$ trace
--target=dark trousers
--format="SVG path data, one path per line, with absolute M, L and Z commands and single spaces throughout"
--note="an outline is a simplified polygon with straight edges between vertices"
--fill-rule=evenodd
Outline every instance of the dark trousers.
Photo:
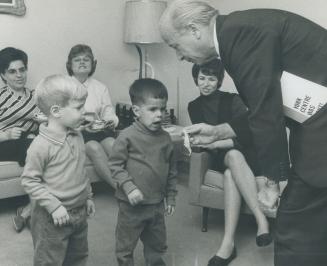
M 0 161 L 14 161 L 18 162 L 20 166 L 24 166 L 25 165 L 25 161 L 27 150 L 33 140 L 34 139 L 27 138 L 24 134 L 22 137 L 18 139 L 5 141 L 0 143 Z
M 317 188 L 309 185 L 299 178 L 293 175 L 289 180 L 286 188 L 282 195 L 277 215 L 276 224 L 275 257 L 275 266 L 327 266 L 327 188 Z
M 119 208 L 118 219 L 116 229 L 116 255 L 119 266 L 134 266 L 133 252 L 137 244 L 139 237 L 143 244 L 144 248 L 145 266 L 162 266 L 166 265 L 161 256 L 167 251 L 166 238 L 166 230 L 164 216 L 164 206 L 163 202 L 158 204 L 131 206 L 128 202 L 119 201 Z
M 68 210 L 71 222 L 69 225 L 60 227 L 54 225 L 52 217 L 44 208 L 36 205 L 32 209 L 31 227 L 34 249 L 34 266 L 83 266 L 87 264 L 88 250 L 88 244 L 87 235 L 88 229 L 86 207 L 84 206 Z

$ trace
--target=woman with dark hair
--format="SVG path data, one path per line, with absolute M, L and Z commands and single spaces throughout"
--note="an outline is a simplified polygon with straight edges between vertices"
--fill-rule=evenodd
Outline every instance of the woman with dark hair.
M 216 59 L 200 66 L 195 64 L 192 69 L 192 76 L 200 92 L 200 96 L 188 104 L 188 109 L 191 120 L 193 124 L 202 123 L 213 125 L 228 123 L 236 133 L 237 138 L 231 139 L 227 139 L 217 142 L 216 150 L 208 150 L 214 158 L 216 164 L 214 170 L 220 172 L 224 181 L 225 226 L 224 237 L 220 247 L 214 257 L 210 259 L 208 266 L 221 266 L 228 265 L 236 256 L 236 250 L 234 240 L 240 212 L 242 196 L 254 215 L 258 226 L 256 241 L 257 246 L 267 246 L 272 242 L 272 238 L 269 232 L 269 225 L 265 216 L 259 207 L 257 199 L 257 186 L 264 182 L 264 178 L 259 176 L 261 174 L 258 168 L 256 154 L 253 148 L 252 138 L 247 123 L 247 108 L 237 94 L 220 91 L 224 76 L 224 69 L 220 60 Z
M 108 88 L 102 83 L 92 77 L 92 76 L 95 71 L 97 62 L 94 57 L 92 50 L 89 46 L 82 44 L 78 44 L 71 48 L 66 65 L 67 71 L 69 75 L 74 77 L 78 82 L 87 88 L 88 94 L 85 104 L 86 118 L 92 120 L 89 126 L 85 126 L 82 132 L 86 146 L 86 154 L 93 163 L 97 174 L 113 187 L 115 187 L 112 179 L 110 170 L 108 167 L 108 157 L 111 151 L 115 135 L 114 131 L 119 122 L 112 104 Z
M 26 152 L 30 144 L 37 133 L 38 129 L 38 123 L 35 118 L 39 114 L 39 110 L 35 103 L 34 96 L 34 92 L 25 87 L 27 79 L 28 57 L 24 51 L 12 47 L 8 47 L 0 50 L 0 74 L 5 86 L 0 89 L 0 161 L 14 161 L 18 162 L 20 166 L 24 166 L 25 162 Z M 17 216 L 13 219 L 15 230 L 19 233 L 24 227 L 26 222 L 30 215 L 29 205 L 17 209 Z

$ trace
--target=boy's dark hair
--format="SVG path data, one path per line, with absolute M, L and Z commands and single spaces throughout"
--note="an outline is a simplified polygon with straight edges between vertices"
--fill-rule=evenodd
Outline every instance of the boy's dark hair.
M 131 86 L 130 85 L 129 93 L 132 104 L 138 105 L 139 104 L 145 103 L 147 99 L 151 98 L 160 99 L 164 99 L 168 100 L 168 94 L 167 89 L 163 83 L 155 79 L 147 78 L 143 78 L 141 79 L 135 80 Z
M 215 59 L 201 65 L 195 64 L 194 64 L 192 68 L 192 74 L 195 84 L 198 85 L 198 76 L 200 71 L 205 75 L 211 75 L 216 76 L 218 80 L 217 89 L 221 87 L 224 77 L 224 68 L 222 63 L 219 59 Z
M 17 60 L 21 60 L 23 63 L 26 69 L 27 69 L 28 62 L 28 58 L 27 54 L 23 51 L 12 47 L 6 47 L 0 51 L 0 73 L 5 74 L 6 71 L 9 67 L 10 63 Z M 4 82 L 6 81 L 1 77 Z
M 89 72 L 89 76 L 92 76 L 95 71 L 97 62 L 98 61 L 94 59 L 94 56 L 91 47 L 87 45 L 83 44 L 78 44 L 74 46 L 70 50 L 66 64 L 66 68 L 69 75 L 71 76 L 73 75 L 72 66 L 72 61 L 74 57 L 76 57 L 81 54 L 85 54 L 89 55 L 92 61 L 92 68 L 90 74 Z

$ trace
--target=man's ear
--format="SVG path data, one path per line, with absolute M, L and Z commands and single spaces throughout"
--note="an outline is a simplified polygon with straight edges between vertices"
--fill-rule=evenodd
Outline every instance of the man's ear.
M 54 105 L 52 106 L 51 106 L 50 110 L 50 114 L 54 117 L 59 118 L 61 115 L 61 111 L 60 113 L 61 107 L 58 105 Z
M 138 118 L 140 114 L 139 115 L 140 107 L 136 105 L 132 105 L 132 108 L 133 112 L 137 118 Z
M 194 23 L 190 23 L 188 26 L 188 28 L 193 36 L 197 39 L 200 39 L 201 37 L 201 33 L 200 29 L 198 25 Z

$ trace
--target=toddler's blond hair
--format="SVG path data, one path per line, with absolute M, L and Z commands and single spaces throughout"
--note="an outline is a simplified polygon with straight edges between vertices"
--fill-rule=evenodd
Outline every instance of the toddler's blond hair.
M 50 110 L 52 106 L 57 105 L 61 107 L 64 107 L 68 105 L 70 101 L 81 101 L 86 99 L 87 95 L 87 91 L 85 87 L 72 77 L 65 75 L 51 75 L 41 80 L 37 86 L 35 95 L 37 104 L 40 110 L 47 116 L 50 114 Z

